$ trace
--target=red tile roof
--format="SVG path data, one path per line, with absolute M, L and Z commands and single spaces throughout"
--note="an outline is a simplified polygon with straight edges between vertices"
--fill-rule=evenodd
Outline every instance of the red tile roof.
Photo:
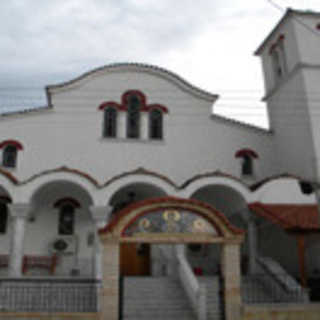
M 267 204 L 257 202 L 249 204 L 250 210 L 255 213 L 265 218 L 273 223 L 278 225 L 284 229 L 287 230 L 312 231 L 319 230 L 319 223 L 318 210 L 317 205 L 307 204 Z

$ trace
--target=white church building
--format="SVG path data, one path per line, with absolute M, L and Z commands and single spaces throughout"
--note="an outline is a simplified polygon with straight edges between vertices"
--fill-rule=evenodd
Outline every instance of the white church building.
M 0 318 L 9 319 L 151 319 L 283 319 L 319 319 L 320 308 L 320 239 L 319 234 L 320 158 L 319 85 L 320 79 L 320 13 L 289 9 L 256 51 L 262 62 L 265 86 L 265 100 L 271 128 L 267 130 L 214 114 L 214 105 L 219 97 L 194 86 L 172 72 L 155 66 L 131 63 L 108 65 L 88 72 L 69 82 L 46 86 L 47 106 L 1 115 L 0 123 Z

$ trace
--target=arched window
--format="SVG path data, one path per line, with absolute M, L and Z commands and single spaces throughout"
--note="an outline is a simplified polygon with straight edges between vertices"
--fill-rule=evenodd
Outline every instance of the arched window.
M 104 127 L 103 136 L 106 137 L 116 137 L 117 129 L 117 112 L 114 108 L 108 107 L 110 108 L 105 108 L 104 113 Z
M 12 168 L 16 167 L 17 157 L 17 147 L 16 147 L 12 145 L 8 145 L 4 148 L 3 153 L 3 166 Z
M 140 134 L 140 101 L 137 95 L 132 95 L 128 97 L 128 102 L 127 123 L 127 137 L 130 138 L 139 138 Z
M 162 139 L 163 137 L 163 118 L 162 113 L 161 111 L 157 109 L 154 109 L 150 112 L 149 117 L 149 138 L 152 139 Z
M 242 175 L 246 175 L 246 176 L 254 174 L 253 173 L 253 164 L 252 157 L 251 157 L 247 154 L 243 156 L 242 163 Z
M 65 205 L 61 205 L 59 213 L 59 218 L 58 233 L 61 235 L 72 235 L 74 232 L 74 215 L 75 207 L 71 204 L 63 204 Z
M 252 176 L 254 173 L 254 165 L 253 160 L 259 158 L 258 154 L 253 150 L 248 148 L 244 149 L 241 149 L 236 152 L 235 155 L 236 158 L 241 158 L 241 175 L 244 176 Z
M 0 202 L 0 233 L 6 233 L 8 218 L 8 213 L 7 204 L 3 202 Z

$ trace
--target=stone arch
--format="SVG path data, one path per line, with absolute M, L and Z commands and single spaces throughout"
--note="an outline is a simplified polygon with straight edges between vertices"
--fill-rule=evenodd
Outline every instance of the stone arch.
M 167 210 L 183 210 L 202 217 L 212 225 L 219 235 L 219 241 L 223 243 L 223 239 L 238 238 L 242 238 L 243 231 L 231 225 L 224 215 L 209 205 L 200 201 L 192 199 L 186 199 L 169 197 L 150 199 L 132 204 L 123 210 L 104 228 L 99 230 L 99 232 L 102 238 L 106 238 L 115 237 L 119 239 L 123 237 L 125 230 L 136 220 L 140 217 L 147 215 L 152 212 Z M 176 242 L 182 241 L 180 237 L 176 239 L 172 236 L 168 236 L 168 239 L 163 239 L 169 242 L 171 241 Z M 192 242 L 195 241 L 195 234 L 184 237 L 184 240 Z M 206 240 L 216 242 L 213 238 L 208 239 Z
M 180 193 L 187 198 L 191 198 L 193 194 L 202 188 L 211 185 L 219 185 L 227 187 L 236 192 L 247 202 L 251 202 L 253 198 L 253 195 L 250 189 L 244 183 L 239 180 L 232 177 L 225 176 L 219 175 L 214 175 L 212 176 L 205 176 L 195 179 L 189 183 L 185 185 L 184 190 Z
M 80 205 L 89 206 L 93 205 L 93 200 L 90 194 L 83 186 L 79 184 L 74 181 L 70 181 L 65 179 L 61 179 L 57 180 L 52 180 L 40 185 L 37 189 L 35 189 L 30 199 L 31 204 L 35 204 L 40 201 L 40 204 L 50 203 L 54 206 L 55 203 L 65 198 L 74 199 L 80 203 Z
M 102 205 L 109 204 L 113 196 L 122 189 L 130 185 L 134 185 L 143 184 L 152 186 L 158 189 L 163 191 L 163 195 L 176 195 L 176 187 L 170 182 L 159 176 L 148 174 L 130 173 L 125 174 L 120 177 L 117 177 L 104 185 L 104 186 L 98 193 L 99 203 Z
M 67 184 L 78 186 L 90 199 L 91 204 L 95 204 L 95 192 L 97 187 L 92 181 L 81 174 L 76 173 L 67 171 L 61 171 L 57 171 L 47 172 L 37 176 L 31 178 L 23 182 L 20 187 L 21 189 L 21 199 L 19 199 L 20 202 L 24 202 L 28 203 L 33 201 L 35 194 L 44 187 L 49 184 L 63 182 Z
M 54 175 L 54 180 L 52 175 L 37 179 L 32 183 L 32 187 L 28 191 L 28 201 L 29 205 L 28 214 L 28 222 L 25 226 L 24 249 L 25 255 L 33 254 L 35 255 L 53 257 L 53 253 L 60 255 L 55 263 L 54 274 L 58 276 L 67 276 L 76 268 L 81 275 L 90 276 L 93 274 L 94 266 L 94 246 L 87 246 L 87 242 L 89 237 L 93 239 L 96 229 L 90 208 L 94 204 L 94 200 L 90 192 L 86 189 L 84 184 L 79 183 L 80 176 L 73 179 L 66 179 L 66 174 L 59 173 Z M 56 242 L 63 242 L 68 251 L 67 254 L 60 254 L 60 249 L 57 249 Z M 42 276 L 46 274 L 47 269 L 35 270 L 29 269 L 27 275 L 37 271 Z
M 313 189 L 310 194 L 303 194 L 302 190 L 298 183 L 302 181 L 302 179 L 294 176 L 278 176 L 276 177 L 271 177 L 261 182 L 259 186 L 255 191 L 255 195 L 256 201 L 268 203 L 310 203 L 314 204 L 317 200 Z
M 221 259 L 222 271 L 224 278 L 224 284 L 225 309 L 226 319 L 240 319 L 241 306 L 240 275 L 240 245 L 244 238 L 243 231 L 231 225 L 225 217 L 219 212 L 208 204 L 192 199 L 186 199 L 170 197 L 162 197 L 164 198 L 150 199 L 132 204 L 124 209 L 117 215 L 113 219 L 105 228 L 99 230 L 99 234 L 103 247 L 103 287 L 101 295 L 105 298 L 102 302 L 101 318 L 118 319 L 119 303 L 119 281 L 120 244 L 128 242 L 139 243 L 169 243 L 173 244 L 186 243 L 219 243 L 223 244 Z M 161 213 L 165 210 L 180 211 L 185 211 L 206 220 L 219 233 L 213 234 L 202 232 L 187 232 L 183 233 L 168 232 L 164 232 L 162 238 L 159 233 L 145 232 L 142 234 L 125 235 L 124 231 L 137 220 L 142 217 L 154 214 L 165 216 Z M 179 260 L 181 264 L 184 258 L 177 254 Z M 110 311 L 110 305 L 114 306 Z

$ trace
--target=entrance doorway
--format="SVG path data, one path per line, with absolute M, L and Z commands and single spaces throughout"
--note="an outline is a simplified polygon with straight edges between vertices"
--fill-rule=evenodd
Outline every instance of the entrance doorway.
M 150 275 L 150 245 L 145 243 L 122 243 L 120 247 L 120 276 L 146 276 Z

